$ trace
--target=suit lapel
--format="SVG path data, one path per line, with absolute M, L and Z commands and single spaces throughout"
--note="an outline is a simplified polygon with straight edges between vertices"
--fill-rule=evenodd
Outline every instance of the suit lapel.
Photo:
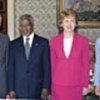
M 32 46 L 30 50 L 29 60 L 28 61 L 31 59 L 32 55 L 34 55 L 35 55 L 35 50 L 37 46 L 38 48 L 39 43 L 38 42 L 37 35 L 35 33 L 34 38 L 32 42 Z M 20 49 L 20 52 L 22 56 L 26 61 L 27 59 L 25 54 L 25 50 L 23 41 L 23 37 L 21 35 L 19 42 L 19 48 L 17 49 Z M 33 54 L 33 53 L 34 53 L 34 54 Z
M 66 60 L 70 59 L 74 50 L 73 50 L 75 47 L 75 45 L 77 33 L 74 32 L 74 34 L 72 44 L 70 53 L 68 58 L 66 58 L 64 50 L 64 33 L 61 34 L 60 42 L 61 44 L 61 49 L 63 56 Z M 67 45 L 67 44 L 66 43 L 66 45 Z
M 20 52 L 23 58 L 26 60 L 25 49 L 24 48 L 23 37 L 21 35 L 19 42 L 19 46 Z
M 35 56 L 35 50 L 38 45 L 39 45 L 36 33 L 34 36 L 34 38 L 32 44 L 32 46 L 30 50 L 30 53 L 29 60 L 31 59 L 33 52 Z

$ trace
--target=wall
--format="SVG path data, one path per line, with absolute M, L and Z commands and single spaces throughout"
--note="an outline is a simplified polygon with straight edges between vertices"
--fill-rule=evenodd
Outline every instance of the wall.
M 19 32 L 18 31 L 18 24 L 19 16 L 26 13 L 33 15 L 35 22 L 35 31 L 36 33 L 45 37 L 49 39 L 54 35 L 52 34 L 56 34 L 57 33 L 56 24 L 56 2 L 53 0 L 15 0 L 15 17 L 14 15 L 15 19 L 15 28 L 16 26 L 15 31 L 16 35 L 15 36 L 17 37 Z
M 56 0 L 8 0 L 9 2 L 10 8 L 9 13 L 9 19 L 10 19 L 8 23 L 9 29 L 9 33 L 10 37 L 14 39 L 15 38 L 19 36 L 18 26 L 19 22 L 18 20 L 19 20 L 20 15 L 25 14 L 25 13 L 32 14 L 34 16 L 35 24 L 35 32 L 40 35 L 49 39 L 58 33 L 56 26 Z M 100 36 L 100 28 L 81 28 L 80 30 L 79 28 L 79 32 L 84 35 L 88 37 L 90 41 L 91 41 L 95 42 L 95 39 Z M 13 8 L 11 7 L 10 6 L 13 6 Z M 14 31 L 11 31 L 12 30 Z
M 100 28 L 81 28 L 80 30 L 79 28 L 79 33 L 83 34 L 84 36 L 88 37 L 89 41 L 91 42 L 95 42 L 96 38 L 99 37 L 100 37 Z
M 7 24 L 8 28 L 8 34 L 11 40 L 15 39 L 14 38 L 14 0 L 8 0 L 8 4 L 7 2 L 8 6 L 7 4 L 8 10 L 7 8 L 8 12 L 7 10 L 8 14 L 7 13 L 8 16 L 8 26 Z

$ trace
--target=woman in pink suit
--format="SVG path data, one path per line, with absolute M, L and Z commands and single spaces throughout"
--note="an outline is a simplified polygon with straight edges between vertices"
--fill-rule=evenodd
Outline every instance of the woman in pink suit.
M 72 9 L 69 9 L 62 11 L 59 22 L 59 25 L 63 28 L 63 32 L 60 34 L 51 39 L 51 63 L 52 69 L 51 67 L 52 79 L 52 96 L 52 100 L 82 100 L 82 94 L 85 95 L 87 94 L 88 83 L 89 79 L 89 47 L 87 38 L 78 34 L 78 33 L 74 31 L 76 27 L 77 20 L 75 11 L 72 10 Z

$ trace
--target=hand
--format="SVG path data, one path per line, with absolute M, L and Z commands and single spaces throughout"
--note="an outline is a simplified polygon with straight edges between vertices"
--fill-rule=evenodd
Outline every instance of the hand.
M 41 95 L 42 100 L 47 100 L 48 98 L 48 90 L 47 89 L 43 89 Z
M 4 100 L 10 100 L 10 95 L 8 94 L 6 94 L 6 99 Z
M 98 96 L 100 96 L 100 87 L 95 87 L 95 94 Z
M 15 99 L 16 97 L 16 93 L 14 91 L 10 91 L 12 92 L 9 92 L 9 95 L 11 99 Z
M 83 88 L 83 95 L 87 95 L 88 93 L 88 88 Z

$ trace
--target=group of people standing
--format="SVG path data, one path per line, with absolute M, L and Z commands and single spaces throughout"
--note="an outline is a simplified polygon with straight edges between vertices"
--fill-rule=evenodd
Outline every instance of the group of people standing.
M 58 22 L 59 27 L 61 27 L 63 31 L 59 34 L 51 39 L 50 43 L 50 47 L 48 40 L 44 38 L 37 35 L 34 31 L 34 20 L 32 16 L 28 14 L 22 15 L 19 20 L 19 31 L 21 35 L 21 36 L 14 40 L 10 42 L 9 41 L 8 37 L 2 34 L 0 34 L 0 97 L 3 98 L 5 97 L 10 98 L 20 98 L 24 99 L 41 100 L 47 100 L 48 96 L 51 90 L 51 99 L 54 100 L 82 100 L 82 95 L 86 95 L 88 93 L 89 75 L 90 58 L 89 53 L 89 47 L 88 40 L 86 37 L 79 34 L 75 31 L 77 24 L 78 20 L 77 19 L 77 15 L 75 11 L 71 9 L 67 9 L 62 11 Z M 95 91 L 97 95 L 100 95 L 100 77 L 99 79 L 100 71 L 100 39 L 98 39 L 96 43 L 96 53 L 95 74 L 95 80 L 94 85 L 96 86 Z

